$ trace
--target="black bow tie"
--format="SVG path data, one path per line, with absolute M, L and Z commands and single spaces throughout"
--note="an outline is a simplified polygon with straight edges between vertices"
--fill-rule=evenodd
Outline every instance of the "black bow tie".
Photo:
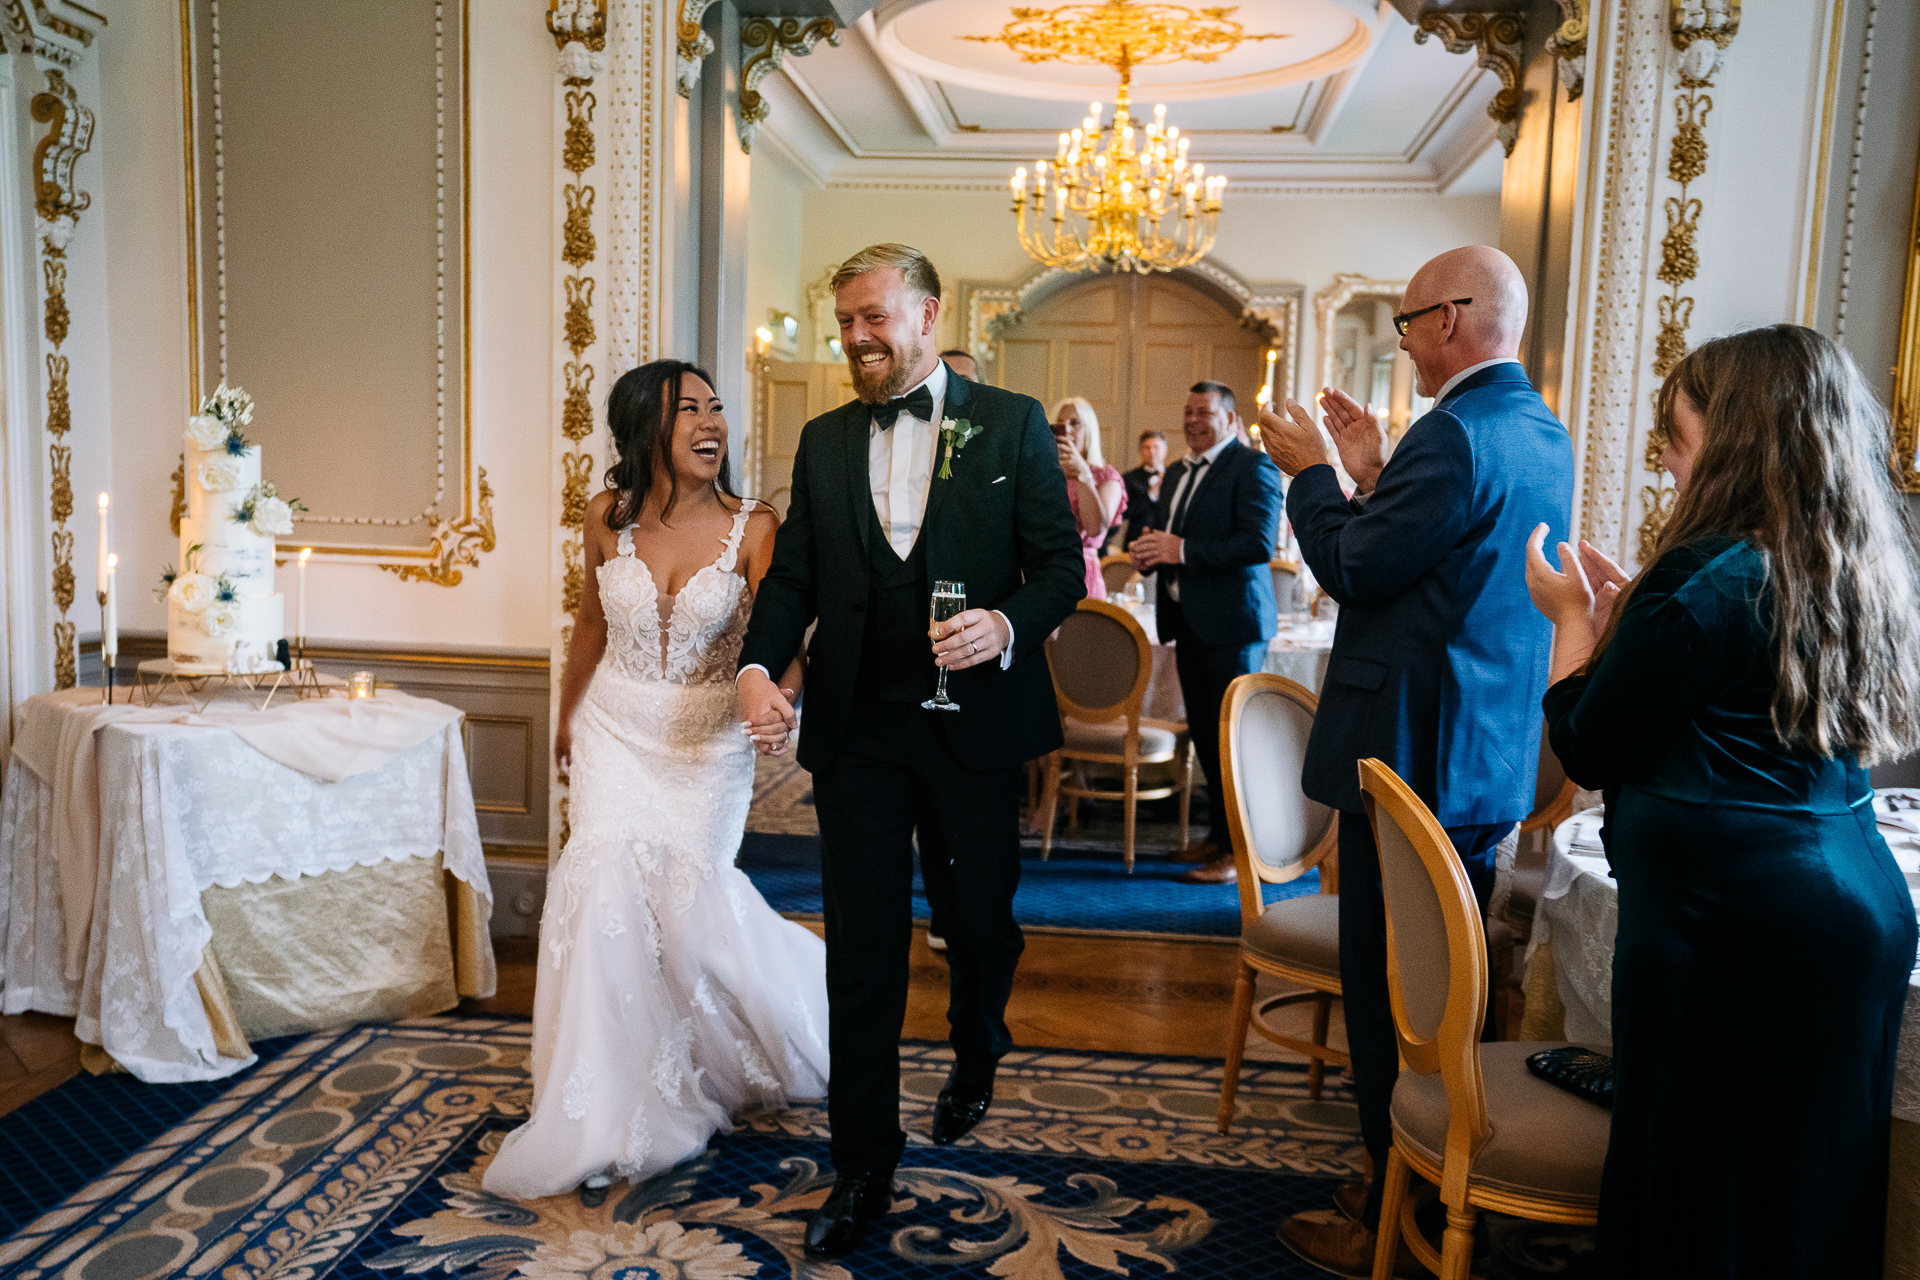
M 933 412 L 933 398 L 930 389 L 923 384 L 904 397 L 893 399 L 882 405 L 872 407 L 873 420 L 883 430 L 890 429 L 903 411 L 923 421 L 931 421 Z

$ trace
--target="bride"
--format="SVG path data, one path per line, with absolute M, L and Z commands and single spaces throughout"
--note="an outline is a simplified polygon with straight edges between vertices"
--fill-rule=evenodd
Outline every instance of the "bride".
M 753 592 L 769 563 L 778 520 L 771 510 L 730 491 L 726 424 L 709 376 L 690 364 L 666 359 L 627 372 L 609 393 L 608 417 L 619 460 L 585 518 L 585 588 L 565 667 L 554 751 L 571 778 L 571 834 L 553 875 L 541 928 L 532 1058 L 533 1102 L 528 1121 L 508 1135 L 483 1179 L 489 1191 L 527 1199 L 652 1175 L 699 1152 L 735 1113 L 782 1106 L 788 1096 L 823 1096 L 828 1070 L 823 942 L 777 915 L 734 865 L 753 787 L 754 743 L 735 718 L 733 678 Z M 797 692 L 801 672 L 797 660 L 780 684 Z

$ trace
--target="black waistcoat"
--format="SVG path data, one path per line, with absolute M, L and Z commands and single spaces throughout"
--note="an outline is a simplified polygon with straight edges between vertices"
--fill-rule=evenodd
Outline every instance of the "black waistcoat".
M 932 696 L 936 673 L 928 635 L 930 598 L 926 578 L 925 525 L 904 562 L 895 552 L 870 500 L 865 506 L 868 525 L 869 593 L 857 687 L 866 697 L 882 702 L 919 702 Z

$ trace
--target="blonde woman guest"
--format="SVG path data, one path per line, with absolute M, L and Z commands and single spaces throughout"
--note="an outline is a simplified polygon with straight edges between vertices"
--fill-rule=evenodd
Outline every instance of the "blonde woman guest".
M 1526 579 L 1535 605 L 1555 623 L 1545 713 L 1551 745 L 1577 783 L 1606 790 L 1606 851 L 1618 884 L 1618 925 L 1613 964 L 1614 1109 L 1600 1201 L 1598 1254 L 1603 1275 L 1626 1278 L 1880 1277 L 1893 1078 L 1916 929 L 1912 899 L 1875 821 L 1864 764 L 1902 757 L 1920 745 L 1920 569 L 1890 472 L 1888 419 L 1845 352 L 1811 329 L 1778 324 L 1706 342 L 1675 365 L 1658 396 L 1657 417 L 1678 496 L 1647 565 L 1631 582 L 1596 549 L 1559 544 L 1560 572 L 1542 556 L 1543 525 L 1530 544 Z M 1784 1009 L 1814 1012 L 1814 1033 L 1782 1046 L 1778 1072 L 1754 1058 Z
M 1104 600 L 1106 593 L 1099 562 L 1101 550 L 1111 530 L 1119 525 L 1128 505 L 1122 473 L 1104 462 L 1097 417 L 1089 403 L 1081 397 L 1063 399 L 1053 411 L 1052 428 L 1085 558 L 1087 597 Z

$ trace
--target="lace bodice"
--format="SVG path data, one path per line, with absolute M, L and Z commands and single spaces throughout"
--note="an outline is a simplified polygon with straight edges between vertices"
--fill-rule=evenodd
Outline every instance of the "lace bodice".
M 672 602 L 663 621 L 663 598 L 646 562 L 634 553 L 631 526 L 620 531 L 616 556 L 602 564 L 599 571 L 600 594 L 609 629 L 604 665 L 625 676 L 688 685 L 731 684 L 752 602 L 744 580 L 736 571 L 739 549 L 753 504 L 744 502 L 733 522 L 718 559 L 693 574 Z

